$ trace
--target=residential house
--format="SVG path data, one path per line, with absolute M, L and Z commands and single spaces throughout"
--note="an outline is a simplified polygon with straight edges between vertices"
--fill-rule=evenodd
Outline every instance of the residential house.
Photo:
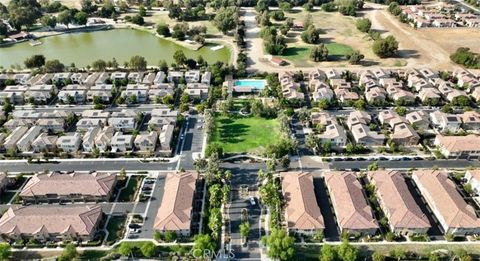
M 367 201 L 361 185 L 355 174 L 352 172 L 331 171 L 324 174 L 325 181 L 333 207 L 337 223 L 342 233 L 357 234 L 374 235 L 379 228 L 379 226 L 373 215 L 372 210 Z
M 386 92 L 383 88 L 379 87 L 372 87 L 365 91 L 365 97 L 368 103 L 372 104 L 376 104 L 385 102 L 386 98 Z
M 324 220 L 317 202 L 314 187 L 312 173 L 304 172 L 284 172 L 279 174 L 282 178 L 282 187 L 283 197 L 285 201 L 285 218 L 288 231 L 300 234 L 313 235 L 316 233 L 322 233 L 325 228 Z
M 127 99 L 134 96 L 135 98 L 135 102 L 133 102 L 129 100 L 130 103 L 146 103 L 148 99 L 148 95 L 149 87 L 144 85 L 140 85 L 128 84 L 125 90 L 121 92 L 121 96 Z
M 480 221 L 477 216 L 474 208 L 467 203 L 458 191 L 455 184 L 448 176 L 446 172 L 435 170 L 418 170 L 413 172 L 412 177 L 418 189 L 434 214 L 446 234 L 450 234 L 463 236 L 467 234 L 478 234 L 480 231 Z
M 165 179 L 164 194 L 161 204 L 156 215 L 153 228 L 161 233 L 174 232 L 178 235 L 187 236 L 191 235 L 193 209 L 193 206 L 195 195 L 197 176 L 196 172 L 179 172 L 177 173 L 168 173 Z
M 336 118 L 328 113 L 327 111 L 312 111 L 310 115 L 310 120 L 313 125 L 320 125 L 325 126 L 330 125 L 337 122 Z
M 52 82 L 65 82 L 65 81 L 70 79 L 71 73 L 69 72 L 58 72 L 60 73 L 56 73 L 53 75 Z
M 81 118 L 77 123 L 76 125 L 77 131 L 85 131 L 89 129 L 90 128 L 99 126 L 102 127 L 106 125 L 106 119 L 102 118 Z
M 109 126 L 105 126 L 100 130 L 95 139 L 95 147 L 99 149 L 100 152 L 104 152 L 108 151 L 111 146 L 111 140 L 115 133 L 115 129 L 113 127 Z
M 351 127 L 351 132 L 356 143 L 356 144 L 366 146 L 381 146 L 383 145 L 385 140 L 385 136 L 374 131 L 371 131 L 367 125 L 360 123 L 356 124 Z
M 409 113 L 405 115 L 406 120 L 410 123 L 413 128 L 419 131 L 423 131 L 428 129 L 430 124 L 429 115 L 424 111 L 420 110 L 416 110 Z
M 200 80 L 200 71 L 198 70 L 190 70 L 186 72 L 185 73 L 184 75 L 186 83 L 198 83 Z
M 441 97 L 440 98 L 440 94 L 438 90 L 434 88 L 422 88 L 419 92 L 417 96 L 421 100 L 423 104 L 428 105 L 437 105 Z
M 173 124 L 166 124 L 161 127 L 160 136 L 159 134 L 160 150 L 165 154 L 170 154 L 173 148 L 172 145 L 173 135 L 175 127 Z
M 31 150 L 31 145 L 34 140 L 39 136 L 42 130 L 42 127 L 38 126 L 32 126 L 17 142 L 17 149 L 22 152 L 27 152 Z
M 22 199 L 24 203 L 34 203 L 32 204 L 45 203 L 74 202 L 86 202 L 90 201 L 97 202 L 108 202 L 111 197 L 114 190 L 117 178 L 116 173 L 82 172 L 74 172 L 70 174 L 64 174 L 57 172 L 52 172 L 48 174 L 37 174 L 32 177 L 22 189 L 19 195 Z
M 452 114 L 448 114 L 438 110 L 431 113 L 430 114 L 430 118 L 432 123 L 439 131 L 444 132 L 456 132 L 460 129 L 462 122 L 462 118 L 458 115 Z
M 480 156 L 480 137 L 476 135 L 471 134 L 464 136 L 449 136 L 437 135 L 433 143 L 446 158 L 461 159 L 478 159 Z
M 417 146 L 420 140 L 420 137 L 414 129 L 408 124 L 404 122 L 400 123 L 395 125 L 393 129 L 393 133 L 391 135 L 391 139 L 394 143 L 398 145 L 409 146 Z
M 375 192 L 378 197 L 378 201 L 387 219 L 391 231 L 396 234 L 407 235 L 426 234 L 431 227 L 431 225 L 427 217 L 415 200 L 409 189 L 403 176 L 399 171 L 391 170 L 383 170 L 381 171 L 369 171 L 367 176 L 371 184 L 375 186 Z
M 35 122 L 34 120 L 30 119 L 22 119 L 14 118 L 9 120 L 3 124 L 3 127 L 13 132 L 17 127 L 28 127 L 26 128 L 33 126 Z
M 367 113 L 368 112 L 355 110 L 350 113 L 347 119 L 347 125 L 349 129 L 352 129 L 352 126 L 359 123 L 364 124 L 366 125 L 370 123 L 371 119 L 371 115 Z
M 56 142 L 59 136 L 55 135 L 49 135 L 46 133 L 42 133 L 31 143 L 31 147 L 33 151 L 37 153 L 46 151 L 49 152 L 54 151 L 56 148 Z
M 345 130 L 341 125 L 336 122 L 333 122 L 333 123 L 327 126 L 325 132 L 319 135 L 318 136 L 322 144 L 330 143 L 333 148 L 340 148 L 346 146 L 347 141 L 348 139 Z
M 133 146 L 134 136 L 130 134 L 124 134 L 120 132 L 118 132 L 111 138 L 111 142 L 112 152 L 122 152 L 131 151 L 133 150 Z
M 18 74 L 14 74 L 11 79 L 14 80 L 15 84 L 26 85 L 28 84 L 28 80 L 30 79 L 31 75 L 30 73 L 16 73 Z
M 82 140 L 80 133 L 75 133 L 71 134 L 71 133 L 64 136 L 62 136 L 57 139 L 56 146 L 60 149 L 61 149 L 65 152 L 71 153 L 76 152 L 79 150 Z
M 137 127 L 137 121 L 135 118 L 131 117 L 127 117 L 123 118 L 109 118 L 108 121 L 108 125 L 112 127 L 117 131 L 130 132 L 134 131 Z
M 463 129 L 468 130 L 476 131 L 480 130 L 480 113 L 476 111 L 465 111 L 462 115 L 461 113 L 462 123 L 463 121 L 462 125 Z
M 103 214 L 101 206 L 83 205 L 59 206 L 48 206 L 32 205 L 30 206 L 17 206 L 11 207 L 4 213 L 0 219 L 0 234 L 2 234 L 4 239 L 16 240 L 32 238 L 42 241 L 53 241 L 76 240 L 88 241 L 93 240 L 99 228 Z
M 146 85 L 152 85 L 154 82 L 156 77 L 156 73 L 154 72 L 150 72 L 146 74 L 143 79 L 141 83 L 145 84 Z
M 158 133 L 154 131 L 147 133 L 141 133 L 137 135 L 134 141 L 134 144 L 137 149 L 142 152 L 154 152 L 155 150 L 158 138 Z
M 201 83 L 203 83 L 209 85 L 211 84 L 211 76 L 212 76 L 211 72 L 207 71 L 206 71 L 202 74 L 201 79 Z
M 165 72 L 161 71 L 160 71 L 158 72 L 157 72 L 153 83 L 156 84 L 160 84 L 165 82 L 166 76 Z M 171 82 L 170 80 L 169 82 Z
M 83 73 L 79 72 L 77 73 L 73 73 L 70 75 L 70 79 L 73 84 L 85 84 L 89 75 L 88 73 Z
M 189 97 L 193 98 L 194 99 L 199 99 L 203 100 L 207 98 L 208 98 L 208 93 L 210 86 L 206 84 L 202 83 L 187 83 L 186 87 L 184 92 L 189 95 Z
M 103 72 L 99 74 L 98 74 L 94 82 L 95 85 L 98 85 L 106 83 L 109 78 L 110 80 L 110 74 L 107 72 Z M 87 79 L 87 81 L 89 81 L 89 78 L 94 75 L 90 75 Z M 90 86 L 92 86 L 91 84 Z
M 130 72 L 127 78 L 129 83 L 132 83 L 141 84 L 143 80 L 144 72 Z
M 97 126 L 89 128 L 88 128 L 83 136 L 82 141 L 82 147 L 84 152 L 92 152 L 95 147 L 95 140 L 97 136 L 101 129 L 101 127 Z
M 113 85 L 109 84 L 99 84 L 101 85 L 97 85 L 90 87 L 86 94 L 88 103 L 89 102 L 93 102 L 95 97 L 99 97 L 100 101 L 105 103 L 110 102 L 113 96 L 112 93 L 113 89 Z
M 58 96 L 57 96 L 60 101 L 66 104 L 74 103 L 78 104 L 82 104 L 85 103 L 87 96 L 87 91 L 85 90 L 80 89 L 76 90 L 71 90 L 65 89 L 66 87 L 65 88 L 60 91 L 59 90 Z
M 113 81 L 119 81 L 127 79 L 127 73 L 125 72 L 115 71 L 117 72 L 113 72 L 110 76 L 110 79 Z
M 52 133 L 57 133 L 64 132 L 65 128 L 65 120 L 62 118 L 39 118 L 41 119 L 37 120 L 36 125 L 42 127 L 44 131 L 46 131 Z
M 168 72 L 167 81 L 173 83 L 177 83 L 184 77 L 184 73 L 180 71 L 170 71 Z
M 478 195 L 480 192 L 480 171 L 479 169 L 476 169 L 472 170 L 466 170 L 464 178 L 465 182 L 471 185 L 472 190 L 476 195 L 475 199 L 478 200 Z
M 9 150 L 13 150 L 17 151 L 17 144 L 18 142 L 24 135 L 29 129 L 29 127 L 23 126 L 19 126 L 18 128 L 17 126 L 5 140 L 3 144 L 3 146 L 7 151 Z

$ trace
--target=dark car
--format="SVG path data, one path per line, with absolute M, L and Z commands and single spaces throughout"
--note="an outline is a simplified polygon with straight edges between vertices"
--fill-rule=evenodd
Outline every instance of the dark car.
M 141 225 L 133 223 L 132 223 L 127 226 L 131 229 L 137 229 L 141 228 Z

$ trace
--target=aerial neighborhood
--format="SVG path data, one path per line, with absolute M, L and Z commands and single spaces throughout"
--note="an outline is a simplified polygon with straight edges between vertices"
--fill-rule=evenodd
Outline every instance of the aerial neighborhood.
M 290 261 L 480 260 L 480 2 L 476 0 L 436 1 L 289 0 L 181 1 L 1 0 L 0 13 L 0 260 L 267 260 Z

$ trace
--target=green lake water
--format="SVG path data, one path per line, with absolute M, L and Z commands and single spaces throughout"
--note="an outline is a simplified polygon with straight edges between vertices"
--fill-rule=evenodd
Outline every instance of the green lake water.
M 120 65 L 135 55 L 139 55 L 145 57 L 149 65 L 158 65 L 159 60 L 164 59 L 169 64 L 174 62 L 173 57 L 174 51 L 182 49 L 187 57 L 196 59 L 200 54 L 209 63 L 220 61 L 228 63 L 230 58 L 230 50 L 226 47 L 213 52 L 210 48 L 216 44 L 208 44 L 196 51 L 186 48 L 168 40 L 162 39 L 146 32 L 130 29 L 115 29 L 113 30 L 65 34 L 61 35 L 48 37 L 40 39 L 43 44 L 33 47 L 27 42 L 17 44 L 9 46 L 0 47 L 0 65 L 8 69 L 12 65 L 18 64 L 24 66 L 23 63 L 25 59 L 35 54 L 43 54 L 47 60 L 56 59 L 67 65 L 74 63 L 79 67 L 88 65 L 98 59 L 110 60 L 114 57 Z

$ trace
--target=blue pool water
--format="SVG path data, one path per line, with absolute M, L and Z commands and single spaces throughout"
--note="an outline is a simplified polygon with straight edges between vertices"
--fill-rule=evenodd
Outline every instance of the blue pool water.
M 264 89 L 264 88 L 266 84 L 266 80 L 236 80 L 234 86 L 243 87 L 251 87 L 257 89 Z

